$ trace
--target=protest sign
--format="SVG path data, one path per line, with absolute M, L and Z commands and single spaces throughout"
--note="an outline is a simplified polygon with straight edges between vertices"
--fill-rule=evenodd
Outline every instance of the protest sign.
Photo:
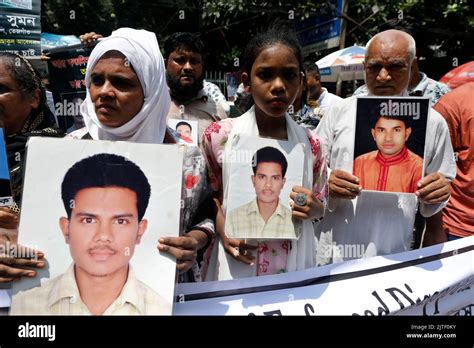
M 2 51 L 15 52 L 27 58 L 41 55 L 41 42 L 40 38 L 41 28 L 41 0 L 2 0 L 0 3 L 0 46 Z
M 174 291 L 176 264 L 173 258 L 157 250 L 158 241 L 162 236 L 179 236 L 180 211 L 182 182 L 175 177 L 182 177 L 183 148 L 165 145 L 136 144 L 127 142 L 83 141 L 64 139 L 31 138 L 28 145 L 23 201 L 18 240 L 19 244 L 43 251 L 45 258 L 45 267 L 38 270 L 38 275 L 33 278 L 24 277 L 13 286 L 12 313 L 17 314 L 88 314 L 58 300 L 58 307 L 53 303 L 44 303 L 44 292 L 51 288 L 48 297 L 59 295 L 53 290 L 61 288 L 59 284 L 76 284 L 81 289 L 80 279 L 110 279 L 121 270 L 128 270 L 126 281 L 122 278 L 123 292 L 137 309 L 138 314 L 170 314 Z M 69 294 L 79 300 L 72 288 L 68 285 Z M 35 295 L 39 299 L 33 303 L 26 297 Z M 45 167 L 45 157 L 55 159 Z M 134 314 L 132 310 L 114 314 Z M 78 274 L 88 274 L 86 278 L 79 278 Z M 80 297 L 85 302 L 83 288 Z
M 362 189 L 367 190 L 410 193 L 414 193 L 417 189 L 417 183 L 422 179 L 424 171 L 423 163 L 429 103 L 429 98 L 414 97 L 409 98 L 359 97 L 357 101 L 356 130 L 355 137 L 353 174 L 359 178 Z
M 470 315 L 474 304 L 474 236 L 454 241 L 408 252 L 340 263 L 284 274 L 225 281 L 190 284 L 180 284 L 177 289 L 177 295 L 174 311 L 175 315 L 363 315 L 367 316 L 396 315 Z
M 292 214 L 290 204 L 290 194 L 294 186 L 301 186 L 303 178 L 304 152 L 302 144 L 250 136 L 238 135 L 232 141 L 232 149 L 226 153 L 226 162 L 230 164 L 230 176 L 229 185 L 224 192 L 226 199 L 226 234 L 232 238 L 265 239 L 297 239 L 300 233 L 301 225 L 292 220 Z
M 81 129 L 84 125 L 80 109 L 80 105 L 86 97 L 86 84 L 85 79 L 87 63 L 93 47 L 78 45 L 69 46 L 54 48 L 47 52 L 47 56 L 51 59 L 47 61 L 50 79 L 55 105 L 55 114 L 59 126 L 65 130 Z

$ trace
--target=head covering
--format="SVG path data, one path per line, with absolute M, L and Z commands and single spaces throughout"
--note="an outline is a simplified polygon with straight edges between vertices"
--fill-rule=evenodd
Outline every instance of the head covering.
M 149 31 L 126 28 L 122 28 L 113 32 L 111 36 L 100 41 L 92 52 L 88 60 L 86 76 L 87 96 L 81 106 L 81 112 L 87 129 L 93 140 L 118 140 L 145 143 L 162 143 L 166 132 L 166 120 L 170 104 L 170 98 L 166 80 L 165 68 L 164 63 L 155 34 Z M 111 127 L 104 125 L 98 120 L 90 94 L 91 75 L 96 64 L 105 53 L 112 50 L 120 51 L 129 61 L 138 77 L 144 92 L 144 102 L 140 112 L 125 124 L 119 127 Z

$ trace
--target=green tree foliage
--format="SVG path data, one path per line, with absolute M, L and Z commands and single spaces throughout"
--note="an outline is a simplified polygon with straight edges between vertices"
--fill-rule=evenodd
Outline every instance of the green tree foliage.
M 313 14 L 328 13 L 345 19 L 347 24 L 347 33 L 345 45 L 364 44 L 387 23 L 401 18 L 415 25 L 417 44 L 421 53 L 420 65 L 427 73 L 431 69 L 433 77 L 438 78 L 451 67 L 456 61 L 460 64 L 473 59 L 472 48 L 474 33 L 474 16 L 469 6 L 469 0 L 441 0 L 437 1 L 421 0 L 365 0 L 349 1 L 348 13 L 343 14 L 336 11 L 333 4 L 335 0 L 315 1 L 306 0 L 295 2 L 275 0 L 82 0 L 42 0 L 42 29 L 47 32 L 79 35 L 85 32 L 94 31 L 107 35 L 117 27 L 127 26 L 146 29 L 156 32 L 160 42 L 171 33 L 178 31 L 190 31 L 200 34 L 209 53 L 205 58 L 208 68 L 223 70 L 237 70 L 235 59 L 240 55 L 249 39 L 261 28 L 266 27 L 277 18 L 292 22 L 307 18 Z M 314 56 L 326 54 L 327 52 L 315 52 Z
M 126 26 L 154 31 L 159 37 L 177 31 L 199 31 L 200 26 L 201 6 L 200 1 L 172 0 L 55 0 L 42 0 L 42 30 L 46 32 L 79 35 L 86 32 L 94 31 L 108 36 L 115 28 Z
M 417 44 L 417 53 L 421 70 L 434 78 L 439 78 L 453 67 L 474 59 L 472 47 L 474 35 L 474 18 L 472 10 L 469 6 L 468 0 L 439 0 L 435 2 L 426 0 L 381 1 L 365 0 L 359 0 L 350 3 L 348 16 L 355 21 L 348 20 L 348 25 L 346 45 L 357 44 L 365 44 L 369 38 L 384 28 L 388 24 L 397 24 L 401 26 L 410 25 Z
M 320 11 L 326 6 L 326 2 L 305 1 L 291 2 L 287 1 L 275 0 L 260 1 L 256 0 L 208 0 L 203 2 L 203 22 L 204 26 L 222 25 L 226 26 L 231 25 L 239 19 L 245 18 L 260 17 L 272 18 L 273 16 L 277 16 L 289 19 L 302 19 L 306 18 L 313 12 Z
M 47 32 L 63 34 L 70 34 L 79 35 L 85 32 L 92 31 L 103 33 L 107 35 L 112 31 L 115 26 L 116 18 L 114 8 L 110 0 L 100 0 L 102 1 L 86 0 L 77 1 L 71 0 L 48 0 L 42 2 L 42 31 Z

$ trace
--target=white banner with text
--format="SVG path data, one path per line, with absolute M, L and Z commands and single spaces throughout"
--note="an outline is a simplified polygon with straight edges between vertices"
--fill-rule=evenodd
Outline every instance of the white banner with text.
M 291 273 L 226 281 L 180 284 L 177 289 L 177 296 L 173 314 L 178 315 L 386 315 L 469 315 L 474 307 L 474 236 L 426 248 L 396 254 L 344 262 Z

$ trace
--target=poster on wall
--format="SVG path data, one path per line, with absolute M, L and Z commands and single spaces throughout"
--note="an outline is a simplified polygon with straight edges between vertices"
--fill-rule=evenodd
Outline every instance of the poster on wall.
M 41 41 L 40 37 L 41 31 L 41 0 L 0 0 L 0 50 L 17 53 L 25 57 L 37 57 L 41 55 Z

